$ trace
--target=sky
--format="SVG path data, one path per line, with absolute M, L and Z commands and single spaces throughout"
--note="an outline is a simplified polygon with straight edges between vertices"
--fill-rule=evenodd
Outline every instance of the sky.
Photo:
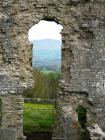
M 49 21 L 41 20 L 38 24 L 34 25 L 29 31 L 28 35 L 29 41 L 37 40 L 48 39 L 60 40 L 61 42 L 61 33 L 60 35 L 62 28 L 63 30 L 63 26 L 59 25 L 61 24 L 58 24 L 55 22 L 50 21 L 49 23 Z

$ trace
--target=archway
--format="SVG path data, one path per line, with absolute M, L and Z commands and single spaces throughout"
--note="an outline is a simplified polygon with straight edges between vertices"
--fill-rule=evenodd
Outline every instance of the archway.
M 32 58 L 33 68 L 35 68 L 35 67 L 40 69 L 41 71 L 44 67 L 44 69 L 47 69 L 45 65 L 41 67 L 38 64 L 39 60 L 41 63 L 42 59 L 43 59 L 48 61 L 48 62 L 52 62 L 50 61 L 54 62 L 54 60 L 57 60 L 58 69 L 56 70 L 60 70 L 61 68 L 61 46 L 62 42 L 61 35 L 60 33 L 63 28 L 61 25 L 56 23 L 57 22 L 51 21 L 41 20 L 39 23 L 30 28 L 28 35 L 29 35 L 29 40 L 33 45 L 33 53 Z M 51 70 L 55 70 L 52 68 L 53 67 L 56 65 L 53 65 L 54 63 L 52 65 L 52 66 L 50 69 Z M 50 65 L 52 64 L 49 64 L 48 63 L 48 67 Z M 56 53 L 56 57 L 55 55 L 54 53 Z M 49 60 L 48 59 L 47 57 L 49 57 Z M 46 52 L 47 51 L 49 52 Z
M 0 78 L 1 84 L 1 95 L 9 94 L 11 93 L 12 95 L 16 93 L 18 98 L 18 94 L 21 93 L 26 88 L 30 87 L 31 83 L 31 73 L 30 69 L 31 51 L 29 44 L 27 40 L 27 31 L 31 25 L 36 23 L 44 17 L 53 18 L 64 26 L 64 29 L 62 33 L 64 46 L 63 48 L 62 73 L 62 77 L 61 89 L 59 93 L 58 102 L 58 117 L 64 119 L 65 115 L 62 111 L 66 104 L 68 104 L 71 98 L 71 94 L 74 94 L 74 100 L 77 95 L 80 97 L 80 93 L 85 91 L 90 94 L 86 98 L 86 100 L 91 99 L 91 102 L 94 106 L 94 110 L 96 111 L 96 115 L 94 115 L 96 119 L 96 124 L 97 122 L 104 132 L 105 130 L 105 122 L 104 118 L 105 114 L 104 110 L 105 102 L 104 88 L 105 76 L 104 78 L 105 70 L 104 65 L 105 63 L 104 58 L 105 54 L 104 47 L 105 46 L 104 41 L 104 19 L 99 17 L 104 17 L 104 13 L 103 11 L 104 7 L 104 3 L 102 2 L 85 0 L 84 2 L 79 1 L 64 1 L 62 0 L 57 2 L 56 0 L 53 1 L 51 0 L 24 1 L 18 0 L 20 1 L 11 0 L 13 1 L 5 1 L 1 2 L 0 30 L 0 34 L 1 38 L 0 43 L 0 65 L 1 73 L 3 72 L 4 77 L 6 76 L 7 78 Z M 21 136 L 22 128 L 22 123 L 20 113 L 16 115 L 18 117 L 10 117 L 8 111 L 7 111 L 5 120 L 7 121 L 6 128 L 9 121 L 11 119 L 17 118 L 18 122 L 18 125 L 15 121 L 16 126 L 18 127 L 19 137 Z M 58 128 L 57 136 L 61 138 L 64 133 L 64 122 L 58 124 Z M 64 100 L 66 95 L 70 95 L 67 97 L 68 101 Z M 13 100 L 11 100 L 11 104 L 15 105 L 14 104 Z M 17 110 L 21 108 L 16 105 Z M 69 108 L 72 106 L 71 103 Z M 68 110 L 65 111 L 67 114 Z M 14 112 L 10 114 L 15 114 Z M 100 12 L 100 8 L 102 9 Z M 71 114 L 68 115 L 71 116 Z
M 35 113 L 36 110 L 42 114 L 41 116 L 46 116 L 48 113 L 48 117 L 47 118 L 45 117 L 44 121 L 49 121 L 47 125 L 46 124 L 42 122 L 44 127 L 44 131 L 48 131 L 48 136 L 49 134 L 49 129 L 51 134 L 52 128 L 53 124 L 54 126 L 55 108 L 54 110 L 55 103 L 56 93 L 57 95 L 58 84 L 61 72 L 61 46 L 62 42 L 61 35 L 61 31 L 63 28 L 61 25 L 56 23 L 57 22 L 51 21 L 41 20 L 39 23 L 32 27 L 29 31 L 29 41 L 33 44 L 32 53 L 32 61 L 33 73 L 33 77 L 35 80 L 35 85 L 30 91 L 29 90 L 25 96 L 26 97 L 31 98 L 31 106 L 34 104 L 33 107 Z M 30 130 L 33 126 L 35 129 L 31 130 L 33 131 L 39 131 L 39 128 L 37 130 L 37 126 L 35 127 L 36 124 L 39 127 L 43 127 L 41 125 L 36 122 L 33 121 L 30 125 L 32 124 L 32 127 L 31 125 Z M 31 119 L 37 117 L 36 121 L 43 120 L 43 118 L 41 117 L 39 117 L 34 114 L 34 116 L 32 115 L 31 117 L 31 114 L 29 119 Z M 41 104 L 42 108 L 37 108 L 36 109 L 35 104 Z M 27 109 L 25 109 L 24 122 L 26 122 L 26 116 Z M 24 125 L 24 130 L 29 130 L 29 127 L 27 128 L 26 123 Z M 25 108 L 27 108 L 27 103 L 25 103 Z M 44 106 L 46 106 L 46 110 L 44 110 Z M 28 102 L 30 102 L 29 100 L 25 99 Z M 39 135 L 39 139 L 41 140 L 41 138 Z M 44 111 L 44 115 L 42 112 Z M 33 115 L 33 112 L 31 112 L 32 113 Z M 50 115 L 49 113 L 50 111 Z

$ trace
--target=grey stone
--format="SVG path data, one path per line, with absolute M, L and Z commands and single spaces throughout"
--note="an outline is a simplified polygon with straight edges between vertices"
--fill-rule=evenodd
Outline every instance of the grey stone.
M 68 120 L 68 124 L 75 129 L 75 127 L 79 127 L 78 117 L 75 109 L 80 105 L 87 109 L 87 123 L 93 125 L 93 122 L 99 125 L 103 132 L 105 129 L 105 4 L 104 0 L 63 0 L 23 0 L 1 0 L 0 3 L 0 94 L 2 102 L 2 127 L 8 128 L 10 124 L 14 125 L 18 128 L 16 132 L 17 138 L 21 137 L 23 133 L 22 122 L 22 111 L 23 99 L 21 94 L 23 94 L 25 90 L 32 87 L 33 83 L 32 68 L 31 64 L 32 52 L 32 47 L 29 42 L 27 38 L 28 34 L 28 30 L 34 25 L 38 23 L 42 19 L 53 20 L 60 24 L 64 27 L 62 31 L 62 41 L 63 39 L 62 48 L 62 73 L 61 75 L 62 79 L 59 83 L 59 89 L 56 100 L 57 106 L 56 112 L 57 112 L 57 124 L 54 129 L 53 137 L 60 139 L 65 135 L 65 138 L 69 133 L 69 126 L 65 124 L 65 118 L 70 118 L 70 123 Z M 65 126 L 67 131 L 65 134 Z M 68 138 L 70 140 L 74 139 Z
M 12 128 L 7 128 L 5 129 L 0 129 L 0 140 L 17 140 L 16 137 L 16 129 Z

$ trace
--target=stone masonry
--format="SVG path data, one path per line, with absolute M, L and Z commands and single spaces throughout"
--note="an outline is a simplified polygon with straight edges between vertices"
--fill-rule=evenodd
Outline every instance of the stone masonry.
M 102 140 L 105 135 L 104 133 L 105 131 L 105 0 L 23 0 L 0 0 L 0 97 L 2 102 L 1 109 L 2 118 L 1 119 L 1 128 L 7 130 L 11 127 L 16 129 L 16 135 L 17 139 L 24 139 L 23 132 L 22 123 L 23 101 L 22 94 L 24 90 L 31 87 L 33 82 L 32 77 L 32 47 L 28 40 L 28 32 L 31 27 L 36 24 L 42 19 L 50 21 L 55 21 L 63 26 L 62 35 L 62 76 L 61 80 L 59 84 L 59 91 L 57 95 L 57 124 L 54 130 L 53 139 L 60 140 L 74 140 L 78 140 L 78 138 L 71 139 L 70 135 L 74 133 L 70 130 L 76 130 L 78 125 L 79 128 L 78 117 L 76 112 L 76 108 L 80 105 L 87 109 L 87 128 L 90 132 L 90 136 L 92 140 Z M 94 126 L 98 126 L 100 132 L 96 130 Z

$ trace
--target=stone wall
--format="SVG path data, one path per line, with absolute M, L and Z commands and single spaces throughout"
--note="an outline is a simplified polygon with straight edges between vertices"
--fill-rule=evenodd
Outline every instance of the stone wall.
M 1 139 L 6 140 L 6 138 L 9 134 L 10 132 L 10 140 L 12 140 L 12 135 L 16 137 L 16 139 L 19 138 L 17 139 L 22 139 L 22 140 L 26 137 L 23 136 L 23 106 L 24 100 L 22 96 L 23 95 L 7 95 L 5 96 L 1 96 L 1 98 L 0 98 L 2 102 L 1 106 L 1 110 L 0 115 L 1 113 L 0 120 L 1 122 L 0 123 L 1 124 L 0 127 L 1 127 L 0 129 L 0 133 Z M 6 136 L 4 136 L 4 133 L 6 133 Z M 3 138 L 2 135 L 2 131 L 3 133 Z
M 11 140 L 17 140 L 16 137 L 16 129 L 12 128 L 8 128 L 4 129 L 0 129 L 0 140 L 8 140 L 6 139 Z
M 2 122 L 1 127 L 4 128 L 15 128 L 17 131 L 17 138 L 22 138 L 23 136 L 23 118 L 22 120 L 23 114 L 23 106 L 24 100 L 22 96 L 20 95 L 5 95 L 7 96 L 3 96 L 2 99 Z
M 105 131 L 105 92 L 104 94 L 105 88 L 105 31 L 105 4 L 104 0 L 40 0 L 23 0 L 1 0 L 0 3 L 0 94 L 5 95 L 3 98 L 4 104 L 7 96 L 11 98 L 12 95 L 17 94 L 17 98 L 20 98 L 19 94 L 23 92 L 27 88 L 32 86 L 32 67 L 31 69 L 32 50 L 31 52 L 32 47 L 28 40 L 28 31 L 32 26 L 36 24 L 42 19 L 48 20 L 52 20 L 60 24 L 64 27 L 62 31 L 62 77 L 60 85 L 60 90 L 57 96 L 57 115 L 60 120 L 64 118 L 69 117 L 69 122 L 72 127 L 72 123 L 77 122 L 75 107 L 79 104 L 84 105 L 89 107 L 89 115 L 91 119 L 94 119 L 96 124 L 98 124 L 102 131 Z M 62 124 L 58 124 L 56 137 L 60 137 L 65 135 L 64 131 L 65 127 L 65 122 L 61 120 Z M 5 115 L 2 119 L 6 121 Z M 7 100 L 7 104 L 11 103 Z M 11 102 L 12 107 L 12 99 Z M 21 114 L 20 119 L 21 121 Z

